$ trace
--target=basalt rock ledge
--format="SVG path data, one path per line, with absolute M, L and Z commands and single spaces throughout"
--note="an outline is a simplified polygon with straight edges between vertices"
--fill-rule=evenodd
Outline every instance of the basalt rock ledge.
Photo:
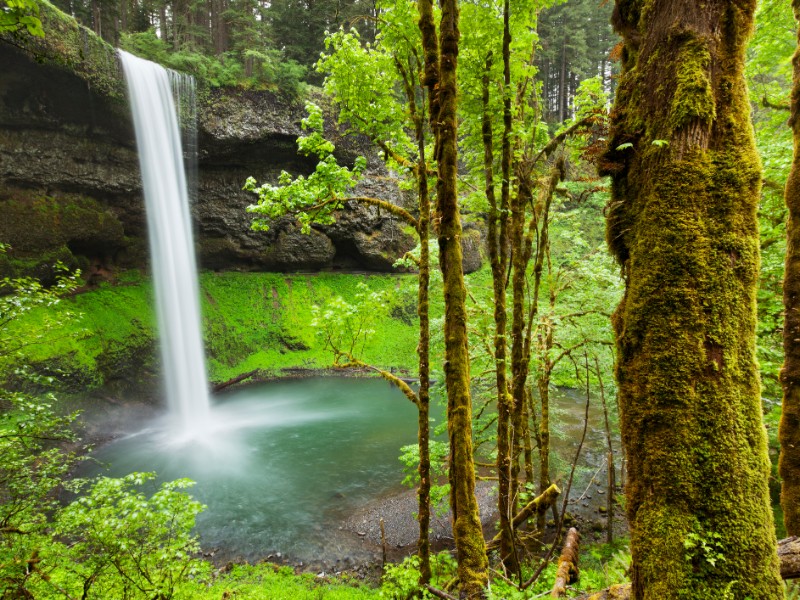
M 126 267 L 146 268 L 148 262 L 146 225 L 135 143 L 122 74 L 113 48 L 55 9 L 43 4 L 44 39 L 0 34 L 0 215 L 0 241 L 11 248 L 0 260 L 0 276 L 30 274 L 46 278 L 56 260 L 82 269 L 88 279 L 107 279 Z M 261 181 L 274 181 L 283 169 L 295 174 L 310 172 L 315 163 L 296 152 L 296 140 L 305 111 L 302 102 L 288 103 L 272 93 L 233 89 L 200 90 L 198 106 L 198 186 L 192 209 L 200 267 L 218 270 L 299 271 L 336 270 L 359 271 L 392 271 L 394 261 L 417 243 L 409 228 L 392 215 L 351 202 L 340 212 L 335 225 L 315 228 L 310 235 L 303 235 L 292 218 L 278 220 L 265 233 L 251 230 L 252 215 L 245 210 L 256 198 L 241 187 L 250 175 Z M 365 141 L 340 138 L 332 118 L 326 134 L 336 143 L 338 159 L 348 164 L 361 154 L 368 159 L 368 174 L 357 194 L 376 196 L 413 209 L 413 198 L 406 198 Z M 480 266 L 479 233 L 469 238 L 475 249 L 466 265 L 471 271 Z

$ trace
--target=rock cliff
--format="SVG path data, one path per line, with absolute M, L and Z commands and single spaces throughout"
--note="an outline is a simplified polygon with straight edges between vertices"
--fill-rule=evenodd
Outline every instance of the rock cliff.
M 13 247 L 6 257 L 0 256 L 0 274 L 34 273 L 45 277 L 54 259 L 82 268 L 89 278 L 106 278 L 119 268 L 147 266 L 147 244 L 137 156 L 122 75 L 113 49 L 69 18 L 44 5 L 42 18 L 47 34 L 44 40 L 0 35 L 0 211 L 0 241 Z M 266 233 L 250 231 L 251 216 L 244 210 L 256 197 L 240 189 L 248 175 L 261 181 L 274 180 L 282 169 L 295 173 L 309 172 L 314 164 L 296 153 L 295 142 L 304 110 L 301 104 L 287 104 L 268 92 L 233 90 L 204 90 L 199 103 L 199 161 L 197 197 L 192 206 L 200 265 L 208 269 L 286 271 L 334 269 L 388 271 L 396 259 L 416 244 L 414 238 L 393 216 L 353 204 L 342 211 L 335 225 L 315 229 L 309 237 L 301 234 L 290 218 L 278 222 Z M 370 157 L 368 176 L 360 192 L 403 203 L 404 199 L 376 157 Z M 338 140 L 340 161 L 350 162 L 359 154 L 370 155 L 357 142 Z

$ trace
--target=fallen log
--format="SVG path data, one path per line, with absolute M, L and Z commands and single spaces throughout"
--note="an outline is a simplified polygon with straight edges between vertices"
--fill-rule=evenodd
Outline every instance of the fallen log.
M 542 494 L 530 502 L 513 517 L 512 524 L 512 528 L 516 529 L 526 521 L 529 517 L 535 513 L 542 513 L 555 503 L 558 496 L 561 492 L 555 483 L 550 485 Z M 501 535 L 498 533 L 486 546 L 487 552 L 496 549 L 499 545 Z
M 793 536 L 779 541 L 778 544 L 778 554 L 780 562 L 780 571 L 783 579 L 795 579 L 800 578 L 800 537 Z
M 565 541 L 558 563 L 555 581 L 551 594 L 551 598 L 562 598 L 566 593 L 567 585 L 577 580 L 579 576 L 579 571 L 578 564 L 579 554 L 580 534 L 575 527 L 569 529 Z
M 779 541 L 777 546 L 780 565 L 780 572 L 783 579 L 795 579 L 800 578 L 800 537 L 793 536 Z M 624 584 L 622 585 L 616 585 L 600 592 L 579 596 L 574 600 L 630 600 L 630 584 Z
M 256 375 L 258 369 L 239 375 L 219 384 L 215 384 L 212 389 L 213 392 L 217 392 L 228 387 L 245 380 Z
M 615 585 L 603 591 L 577 597 L 573 600 L 630 600 L 630 595 L 631 589 L 630 584 L 622 584 L 620 585 Z

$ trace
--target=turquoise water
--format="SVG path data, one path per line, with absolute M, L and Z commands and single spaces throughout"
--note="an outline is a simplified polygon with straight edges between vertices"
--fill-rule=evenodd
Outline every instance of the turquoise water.
M 211 411 L 211 427 L 195 438 L 179 439 L 166 426 L 167 421 L 156 421 L 100 449 L 94 456 L 109 466 L 98 472 L 117 477 L 133 471 L 156 471 L 162 481 L 186 476 L 198 482 L 191 493 L 209 507 L 198 518 L 197 528 L 204 550 L 218 549 L 227 556 L 253 559 L 278 552 L 298 560 L 312 560 L 327 552 L 335 554 L 342 535 L 335 523 L 363 505 L 399 489 L 403 477 L 398 448 L 416 441 L 416 408 L 396 389 L 383 380 L 347 378 L 312 378 L 250 386 L 215 398 Z

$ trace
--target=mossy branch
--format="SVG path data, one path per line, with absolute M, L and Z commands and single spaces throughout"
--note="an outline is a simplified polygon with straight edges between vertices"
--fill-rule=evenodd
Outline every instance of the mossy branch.
M 408 384 L 404 380 L 390 372 L 379 368 L 353 357 L 350 353 L 334 350 L 335 354 L 335 367 L 343 369 L 366 369 L 375 372 L 398 388 L 415 406 L 419 407 L 419 400 L 418 396 Z M 339 362 L 344 358 L 347 362 Z
M 562 553 L 559 559 L 555 583 L 552 590 L 551 597 L 556 598 L 563 597 L 566 593 L 568 584 L 578 579 L 579 575 L 578 563 L 579 553 L 580 534 L 577 529 L 573 527 L 568 531 Z
M 511 525 L 515 529 L 525 523 L 529 517 L 535 513 L 542 513 L 548 509 L 555 502 L 561 491 L 556 484 L 551 484 L 545 491 L 529 503 L 514 516 Z M 487 543 L 487 552 L 494 550 L 499 546 L 501 538 L 501 534 L 497 534 L 491 541 Z
M 768 108 L 776 110 L 786 111 L 788 112 L 792 110 L 789 104 L 780 104 L 772 102 L 768 98 L 765 93 L 762 99 L 762 107 Z
M 551 139 L 533 160 L 531 166 L 535 165 L 543 157 L 548 158 L 566 138 L 583 128 L 588 127 L 594 123 L 599 117 L 595 114 L 590 114 L 571 125 Z
M 344 199 L 347 201 L 352 201 L 371 206 L 375 206 L 392 214 L 400 218 L 413 227 L 417 232 L 419 229 L 419 221 L 409 212 L 403 208 L 388 201 L 373 197 L 365 196 L 355 196 Z

